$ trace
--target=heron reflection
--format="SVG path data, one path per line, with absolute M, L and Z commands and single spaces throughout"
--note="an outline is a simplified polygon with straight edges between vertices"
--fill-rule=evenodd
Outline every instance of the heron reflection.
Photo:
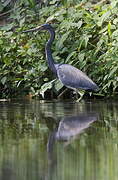
M 56 129 L 53 131 L 51 133 L 48 140 L 47 147 L 47 151 L 50 153 L 48 154 L 52 153 L 53 146 L 55 142 L 56 141 L 60 141 L 58 140 L 64 141 L 68 141 L 75 138 L 80 134 L 86 129 L 94 122 L 98 119 L 98 114 L 96 113 L 83 113 L 75 116 L 71 116 L 63 117 L 60 121 L 58 125 L 57 129 Z
M 54 138 L 52 139 L 58 140 L 67 141 L 83 132 L 84 130 L 90 126 L 93 122 L 97 120 L 98 116 L 97 114 L 93 113 L 82 113 L 84 114 L 80 114 L 75 116 L 64 117 L 61 119 L 57 128 L 57 131 L 56 129 L 54 133 L 53 131 L 53 134 Z
M 74 116 L 63 117 L 59 122 L 57 128 L 54 129 L 51 133 L 49 137 L 47 145 L 48 161 L 48 179 L 52 179 L 54 172 L 55 167 L 56 169 L 57 161 L 57 155 L 54 150 L 55 149 L 54 146 L 56 141 L 66 141 L 66 145 L 71 143 L 70 139 L 71 140 L 75 139 L 75 138 L 89 127 L 90 127 L 90 125 L 98 119 L 98 114 L 96 113 L 84 113 Z

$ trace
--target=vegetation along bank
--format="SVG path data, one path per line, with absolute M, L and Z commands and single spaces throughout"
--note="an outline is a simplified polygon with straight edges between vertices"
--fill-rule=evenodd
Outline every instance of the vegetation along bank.
M 49 37 L 49 34 L 45 32 L 41 33 L 32 33 L 24 34 L 22 31 L 38 26 L 47 22 L 52 24 L 56 31 L 56 35 L 52 50 L 55 61 L 62 63 L 70 64 L 78 68 L 87 74 L 99 86 L 100 90 L 98 93 L 94 93 L 94 96 L 99 97 L 107 97 L 112 96 L 116 97 L 118 94 L 118 4 L 117 0 L 96 2 L 85 1 L 76 1 L 72 0 L 66 1 L 45 1 L 47 2 L 33 0 L 29 1 L 25 1 L 21 0 L 17 1 L 14 0 L 7 4 L 4 0 L 0 5 L 0 98 L 7 98 L 30 94 L 33 96 L 37 96 L 47 98 L 57 98 L 65 89 L 61 83 L 57 80 L 55 78 L 53 74 L 48 67 L 45 58 L 45 49 L 44 47 Z M 64 96 L 71 95 L 71 90 L 68 90 Z

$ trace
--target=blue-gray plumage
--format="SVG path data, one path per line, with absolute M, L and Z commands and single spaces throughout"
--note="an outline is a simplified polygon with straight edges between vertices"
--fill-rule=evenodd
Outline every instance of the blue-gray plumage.
M 88 76 L 78 69 L 68 64 L 64 64 L 60 65 L 57 69 L 57 73 L 58 77 L 63 84 L 68 87 L 73 89 L 77 89 L 92 90 L 96 90 L 97 88 L 97 86 Z
M 54 62 L 51 51 L 51 46 L 54 40 L 55 36 L 55 32 L 51 25 L 49 24 L 44 24 L 40 26 L 33 29 L 31 29 L 23 32 L 30 32 L 40 30 L 47 30 L 50 34 L 50 38 L 47 43 L 45 47 L 45 50 L 47 62 L 49 66 L 49 67 L 53 72 L 66 87 L 76 90 L 75 89 L 91 90 L 94 91 L 98 90 L 98 86 L 84 73 L 80 70 L 76 68 L 71 65 L 67 64 L 58 64 Z

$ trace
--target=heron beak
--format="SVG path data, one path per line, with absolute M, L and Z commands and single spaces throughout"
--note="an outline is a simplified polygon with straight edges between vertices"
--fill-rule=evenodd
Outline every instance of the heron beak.
M 25 33 L 28 32 L 32 32 L 36 31 L 43 30 L 43 27 L 42 26 L 38 26 L 38 27 L 24 31 L 21 32 Z

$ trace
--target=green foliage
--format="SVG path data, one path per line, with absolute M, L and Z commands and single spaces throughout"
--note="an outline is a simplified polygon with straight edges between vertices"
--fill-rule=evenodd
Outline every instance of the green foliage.
M 15 94 L 25 92 L 26 94 L 30 92 L 34 94 L 44 94 L 47 90 L 52 91 L 58 95 L 62 87 L 62 84 L 58 84 L 58 82 L 53 80 L 55 78 L 48 68 L 45 60 L 44 45 L 49 37 L 47 33 L 33 33 L 23 34 L 22 30 L 29 29 L 45 22 L 51 22 L 56 31 L 56 39 L 52 47 L 53 55 L 56 61 L 64 63 L 68 63 L 73 65 L 85 72 L 97 83 L 100 88 L 99 94 L 106 95 L 108 96 L 117 94 L 118 88 L 118 16 L 117 18 L 118 10 L 118 4 L 116 0 L 112 0 L 110 4 L 100 3 L 94 5 L 89 3 L 78 3 L 73 1 L 69 1 L 70 3 L 63 2 L 60 6 L 56 6 L 53 3 L 38 10 L 30 7 L 34 1 L 30 0 L 31 4 L 28 6 L 23 7 L 19 5 L 11 14 L 9 18 L 13 20 L 9 23 L 1 27 L 0 32 L 0 93 L 1 91 L 0 97 L 8 97 Z

